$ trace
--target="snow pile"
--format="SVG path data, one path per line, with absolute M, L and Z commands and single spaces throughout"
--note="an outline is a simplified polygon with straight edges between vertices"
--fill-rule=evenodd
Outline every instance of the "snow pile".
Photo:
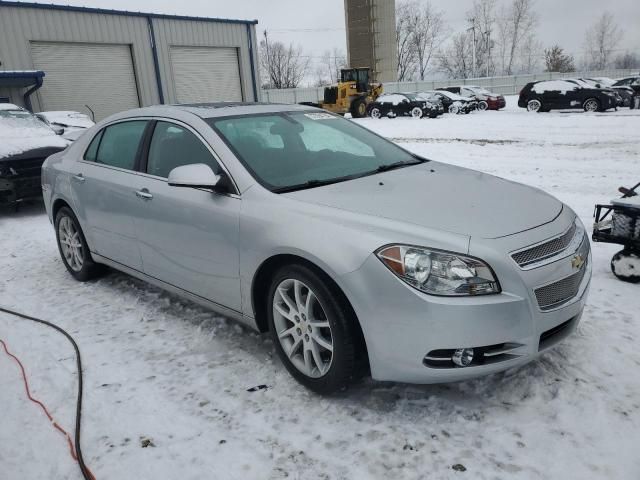
M 565 81 L 557 80 L 555 81 L 545 81 L 537 83 L 533 86 L 533 91 L 537 93 L 542 94 L 546 92 L 557 91 L 564 94 L 569 91 L 573 91 L 579 89 L 577 84 Z
M 64 148 L 68 145 L 67 141 L 55 134 L 55 132 L 31 114 L 28 114 L 23 117 L 19 118 L 0 115 L 0 158 L 8 157 L 39 148 L 56 147 Z M 3 110 L 10 110 L 8 107 Z

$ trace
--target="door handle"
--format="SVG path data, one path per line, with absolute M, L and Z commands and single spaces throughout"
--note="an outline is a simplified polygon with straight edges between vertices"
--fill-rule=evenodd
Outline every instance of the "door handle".
M 73 175 L 73 179 L 81 183 L 85 182 L 86 178 L 84 177 L 82 173 L 80 173 L 76 175 Z
M 135 192 L 136 196 L 145 200 L 151 200 L 153 197 L 153 195 L 145 188 L 142 189 Z

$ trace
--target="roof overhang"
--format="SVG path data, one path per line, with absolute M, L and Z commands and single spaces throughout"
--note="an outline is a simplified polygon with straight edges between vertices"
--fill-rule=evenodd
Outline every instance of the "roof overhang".
M 45 76 L 45 72 L 39 70 L 19 71 L 4 71 L 0 70 L 0 87 L 17 88 L 25 88 L 41 84 L 42 78 Z

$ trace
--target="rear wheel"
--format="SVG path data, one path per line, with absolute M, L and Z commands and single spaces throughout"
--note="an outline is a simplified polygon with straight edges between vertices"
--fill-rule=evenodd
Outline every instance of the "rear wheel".
M 413 118 L 418 118 L 416 119 L 422 118 L 423 114 L 423 113 L 422 109 L 418 107 L 414 107 L 411 111 L 410 113 Z
M 358 99 L 353 101 L 351 105 L 350 112 L 353 118 L 362 118 L 366 116 L 366 104 L 364 99 Z
M 629 250 L 622 250 L 613 256 L 611 263 L 611 268 L 614 275 L 620 280 L 631 283 L 640 283 L 640 255 L 637 254 Z
M 543 111 L 542 104 L 541 100 L 535 99 L 531 99 L 527 104 L 527 111 L 532 112 L 539 112 Z
M 92 258 L 84 236 L 78 221 L 74 213 L 67 207 L 62 207 L 57 213 L 55 221 L 56 238 L 60 254 L 64 264 L 71 275 L 77 280 L 82 281 L 86 281 L 96 277 L 105 270 L 103 266 L 95 263 Z
M 304 386 L 320 394 L 329 394 L 346 388 L 356 375 L 356 344 L 355 319 L 338 295 L 331 289 L 326 280 L 307 267 L 300 265 L 290 265 L 282 268 L 274 275 L 268 295 L 268 316 L 270 331 L 278 354 L 290 374 Z
M 370 110 L 369 114 L 371 118 L 380 119 L 382 115 L 380 110 L 378 107 L 374 107 Z
M 583 108 L 585 112 L 596 112 L 600 110 L 600 104 L 598 100 L 593 98 L 586 100 L 583 105 Z

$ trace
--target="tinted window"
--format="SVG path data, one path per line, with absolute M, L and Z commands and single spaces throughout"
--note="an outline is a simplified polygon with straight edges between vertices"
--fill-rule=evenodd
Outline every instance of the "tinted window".
M 102 135 L 95 162 L 115 167 L 132 170 L 134 169 L 136 156 L 139 146 L 147 121 L 131 121 L 120 123 L 107 127 Z
M 100 140 L 103 134 L 104 130 L 102 130 L 95 136 L 88 148 L 85 154 L 84 159 L 88 161 L 96 161 L 97 156 L 97 152 L 100 142 Z
M 220 170 L 219 165 L 201 140 L 188 130 L 175 124 L 160 121 L 156 125 L 149 150 L 147 173 L 167 179 L 170 171 L 179 166 L 202 163 L 210 166 L 217 175 Z
M 308 183 L 335 181 L 376 173 L 379 167 L 399 162 L 406 163 L 416 163 L 415 157 L 390 142 L 379 137 L 352 122 L 327 113 L 319 112 L 292 112 L 279 114 L 244 116 L 232 118 L 214 118 L 207 120 L 233 149 L 249 170 L 262 184 L 275 191 L 308 186 Z M 272 137 L 280 138 L 277 142 Z

